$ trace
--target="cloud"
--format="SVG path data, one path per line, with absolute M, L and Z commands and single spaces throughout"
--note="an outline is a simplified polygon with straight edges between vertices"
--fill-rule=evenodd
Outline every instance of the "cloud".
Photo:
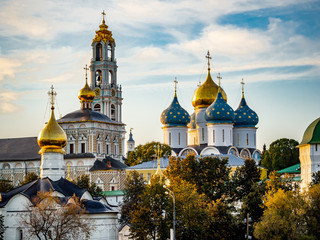
M 18 97 L 18 93 L 12 92 L 0 92 L 0 101 L 1 103 L 0 108 L 0 112 L 3 113 L 13 113 L 17 111 L 19 109 L 15 102 L 16 101 Z

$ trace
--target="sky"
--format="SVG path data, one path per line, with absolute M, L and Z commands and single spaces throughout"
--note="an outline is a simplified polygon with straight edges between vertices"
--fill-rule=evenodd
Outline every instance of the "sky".
M 52 83 L 57 93 L 57 103 L 56 116 L 62 116 L 81 107 L 76 93 L 84 86 L 85 76 L 84 65 L 89 64 L 92 56 L 91 42 L 102 20 L 101 11 L 106 10 L 106 22 L 113 34 L 116 44 L 116 55 L 118 66 L 118 84 L 122 84 L 123 96 L 123 121 L 126 125 L 127 133 L 132 127 L 136 145 L 155 140 L 163 142 L 160 118 L 161 112 L 171 104 L 174 93 L 174 77 L 178 80 L 178 98 L 181 105 L 191 115 L 194 110 L 190 100 L 199 82 L 204 83 L 207 74 L 206 55 L 208 49 L 212 55 L 211 66 L 211 74 L 217 83 L 217 73 L 221 73 L 222 79 L 221 84 L 228 97 L 228 103 L 234 110 L 238 107 L 241 96 L 241 78 L 245 83 L 245 96 L 248 104 L 259 116 L 257 135 L 257 147 L 262 149 L 263 144 L 268 145 L 278 138 L 292 138 L 300 142 L 305 130 L 310 123 L 320 116 L 320 1 L 304 0 L 253 0 L 185 0 L 181 1 L 149 0 L 125 0 L 119 1 L 97 0 L 93 1 L 73 0 L 1 0 L 0 21 L 0 138 L 37 136 L 49 117 L 48 92 Z

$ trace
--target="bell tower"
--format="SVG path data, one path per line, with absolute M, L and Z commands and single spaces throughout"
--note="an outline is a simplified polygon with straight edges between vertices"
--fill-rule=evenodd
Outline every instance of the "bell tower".
M 96 96 L 93 101 L 93 110 L 97 111 L 106 115 L 112 120 L 121 124 L 122 120 L 122 94 L 121 85 L 118 85 L 117 80 L 117 68 L 118 68 L 115 56 L 115 49 L 116 45 L 111 32 L 108 27 L 105 23 L 105 13 L 103 10 L 102 15 L 102 24 L 100 25 L 92 42 L 92 56 L 90 68 L 91 74 L 91 87 L 95 92 Z

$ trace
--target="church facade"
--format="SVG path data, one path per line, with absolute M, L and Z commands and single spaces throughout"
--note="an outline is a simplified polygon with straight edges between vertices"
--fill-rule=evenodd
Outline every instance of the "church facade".
M 258 162 L 260 159 L 261 150 L 256 149 L 256 135 L 258 120 L 258 115 L 247 105 L 244 94 L 244 87 L 242 87 L 242 97 L 238 108 L 234 110 L 227 104 L 227 95 L 220 85 L 221 76 L 218 73 L 219 84 L 217 85 L 212 79 L 210 69 L 210 55 L 209 51 L 206 57 L 208 60 L 208 72 L 206 80 L 196 89 L 192 98 L 192 104 L 194 107 L 194 111 L 191 115 L 183 108 L 179 105 L 176 89 L 173 100 L 169 107 L 162 112 L 160 120 L 163 125 L 164 142 L 173 148 L 173 155 L 184 156 L 188 154 L 203 155 L 219 154 L 228 155 L 233 155 L 245 159 L 250 158 L 254 159 Z M 242 86 L 244 85 L 242 80 Z

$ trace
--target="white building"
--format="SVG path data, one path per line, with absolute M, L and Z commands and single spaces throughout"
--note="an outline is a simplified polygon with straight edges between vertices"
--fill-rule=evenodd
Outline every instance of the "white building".
M 169 107 L 162 112 L 161 119 L 163 126 L 164 143 L 172 147 L 174 155 L 184 156 L 191 153 L 197 155 L 226 154 L 238 156 L 244 159 L 248 158 L 252 158 L 259 162 L 261 152 L 256 147 L 256 135 L 258 120 L 258 116 L 247 104 L 244 95 L 244 89 L 242 86 L 242 97 L 238 107 L 235 111 L 227 104 L 227 96 L 225 92 L 220 86 L 220 73 L 218 76 L 219 82 L 219 86 L 212 80 L 210 70 L 210 55 L 208 51 L 207 57 L 208 59 L 208 74 L 206 80 L 195 91 L 192 99 L 192 103 L 194 107 L 194 113 L 190 116 L 185 109 L 181 107 L 178 101 L 176 89 L 173 100 Z

